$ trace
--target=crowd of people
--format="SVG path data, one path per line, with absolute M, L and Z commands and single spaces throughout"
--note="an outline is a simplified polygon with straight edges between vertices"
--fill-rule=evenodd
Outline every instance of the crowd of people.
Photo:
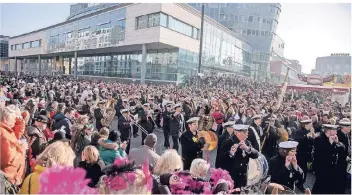
M 1 181 L 1 193 L 22 194 L 97 194 L 218 194 L 261 193 L 265 194 L 294 193 L 296 188 L 307 194 L 343 194 L 350 186 L 350 174 L 347 170 L 350 165 L 351 149 L 351 123 L 350 102 L 343 105 L 331 101 L 331 94 L 325 92 L 295 91 L 287 90 L 283 95 L 274 83 L 263 82 L 240 76 L 206 76 L 199 79 L 191 78 L 185 86 L 146 84 L 125 84 L 113 81 L 74 79 L 67 77 L 54 77 L 19 75 L 9 74 L 1 75 L 0 83 Z M 252 160 L 269 166 L 261 167 L 266 174 L 259 175 L 260 180 L 256 185 L 266 183 L 265 187 L 260 189 L 252 187 L 248 179 L 251 174 L 249 167 Z M 158 137 L 153 131 L 159 128 L 163 133 L 165 150 L 161 153 L 156 152 Z M 211 164 L 206 155 L 211 148 L 216 150 L 215 168 Z M 305 185 L 308 173 L 314 174 L 316 179 L 312 189 Z M 131 147 L 131 140 L 142 137 L 141 147 Z M 118 120 L 117 127 L 112 127 L 112 120 Z M 216 140 L 216 146 L 210 140 Z

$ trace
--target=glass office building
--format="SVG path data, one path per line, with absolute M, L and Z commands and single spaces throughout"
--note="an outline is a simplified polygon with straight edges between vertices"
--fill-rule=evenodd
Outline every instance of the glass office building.
M 200 13 L 186 4 L 182 6 L 192 10 L 198 18 L 199 24 L 185 18 L 177 18 L 174 13 L 162 10 L 145 14 L 136 14 L 132 16 L 135 12 L 127 11 L 137 5 L 141 9 L 151 4 L 117 4 L 106 8 L 95 13 L 89 13 L 80 17 L 76 16 L 62 23 L 27 34 L 31 35 L 39 32 L 43 35 L 41 39 L 36 37 L 23 42 L 11 43 L 10 47 L 13 57 L 20 53 L 23 60 L 23 71 L 27 72 L 45 74 L 51 75 L 56 74 L 76 74 L 75 67 L 77 62 L 77 75 L 104 76 L 126 78 L 141 78 L 142 74 L 143 59 L 142 43 L 131 44 L 131 41 L 140 40 L 148 40 L 156 37 L 159 42 L 144 42 L 143 44 L 152 45 L 146 52 L 145 59 L 145 78 L 151 80 L 176 81 L 178 73 L 188 76 L 196 75 L 198 66 L 198 60 L 200 32 Z M 252 46 L 245 39 L 213 20 L 208 18 L 204 24 L 202 63 L 202 72 L 216 73 L 221 72 L 239 74 L 247 76 L 251 74 L 252 60 Z M 170 41 L 177 38 L 181 41 L 178 46 L 172 45 Z M 152 33 L 146 33 L 159 28 L 158 33 L 167 33 L 167 35 Z M 146 32 L 141 36 L 132 36 L 136 32 Z M 42 51 L 42 53 L 29 53 L 29 51 Z M 162 41 L 160 37 L 165 37 L 170 40 Z M 74 59 L 74 53 L 78 53 L 77 60 Z M 191 14 L 185 10 L 180 14 Z M 14 40 L 23 36 L 22 35 L 11 38 Z M 189 45 L 193 50 L 182 46 Z M 28 51 L 28 55 L 22 54 Z
M 207 3 L 204 10 L 206 15 L 214 19 L 234 32 L 242 36 L 251 43 L 253 50 L 252 56 L 253 64 L 253 70 L 258 71 L 256 75 L 260 75 L 262 79 L 269 76 L 269 65 L 273 39 L 275 35 L 281 10 L 281 5 L 277 3 L 212 3 Z M 201 11 L 202 3 L 191 3 L 189 4 L 200 11 Z

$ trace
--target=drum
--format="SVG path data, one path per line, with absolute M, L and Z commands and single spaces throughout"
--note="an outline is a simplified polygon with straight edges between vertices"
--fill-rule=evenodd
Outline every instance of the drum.
M 269 166 L 267 161 L 263 154 L 260 153 L 258 158 L 256 159 L 250 159 L 249 162 L 247 176 L 247 186 L 251 186 L 256 184 L 260 182 L 262 179 L 266 178 L 267 174 L 268 174 Z

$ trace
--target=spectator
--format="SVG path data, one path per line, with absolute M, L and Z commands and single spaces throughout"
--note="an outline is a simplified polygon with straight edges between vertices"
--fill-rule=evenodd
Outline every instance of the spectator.
M 28 144 L 24 141 L 19 139 L 23 136 L 25 128 L 25 123 L 21 116 L 20 111 L 16 106 L 12 105 L 1 109 L 0 116 L 0 145 L 1 149 L 0 168 L 4 173 L 7 178 L 15 185 L 21 185 L 25 171 L 25 165 L 26 151 L 28 148 Z
M 109 134 L 108 139 L 105 140 L 104 138 L 99 139 L 98 143 L 99 145 L 99 153 L 101 157 L 105 164 L 105 165 L 109 165 L 113 163 L 114 162 L 116 158 L 122 158 L 126 156 L 127 156 L 125 149 L 127 145 L 124 141 L 124 143 L 120 143 L 120 133 L 116 131 L 111 131 Z
M 66 110 L 65 108 L 64 114 L 60 113 L 56 114 L 54 118 L 55 121 L 53 125 L 53 130 L 59 130 L 61 129 L 66 131 L 66 137 L 69 139 L 71 139 L 71 132 L 70 132 L 72 124 L 72 119 L 74 118 L 75 110 L 72 108 L 67 108 Z
M 192 177 L 200 179 L 204 179 L 205 178 L 210 167 L 210 164 L 205 161 L 205 160 L 197 158 L 192 161 L 190 169 L 190 174 L 191 172 Z
M 143 164 L 144 163 L 146 158 L 148 158 L 149 165 L 153 167 L 154 167 L 160 157 L 155 151 L 155 149 L 157 141 L 157 136 L 154 134 L 152 133 L 148 135 L 144 141 L 144 145 L 138 148 L 135 148 L 131 150 L 128 156 L 130 160 L 134 160 L 136 165 L 138 166 Z
M 40 174 L 44 172 L 46 169 L 51 167 L 55 165 L 64 166 L 73 166 L 73 161 L 75 156 L 74 153 L 71 148 L 67 143 L 60 141 L 58 141 L 48 146 L 38 157 L 36 161 L 35 166 L 34 172 L 27 176 L 23 183 L 19 193 L 22 194 L 37 194 L 39 191 L 40 187 L 39 180 Z
M 170 150 L 166 150 L 160 157 L 155 166 L 153 170 L 153 173 L 158 176 L 169 173 L 170 174 L 180 170 L 183 170 L 183 162 L 181 157 L 177 152 L 176 150 L 172 149 Z
M 84 148 L 81 158 L 82 160 L 83 161 L 79 162 L 78 167 L 82 168 L 86 170 L 86 178 L 91 180 L 88 184 L 89 187 L 96 187 L 96 186 L 99 181 L 100 177 L 105 174 L 101 171 L 105 166 L 103 161 L 99 159 L 99 151 L 93 146 L 88 146 Z

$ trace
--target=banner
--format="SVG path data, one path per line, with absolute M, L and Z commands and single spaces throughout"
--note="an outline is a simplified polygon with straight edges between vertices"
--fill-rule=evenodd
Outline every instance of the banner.
M 176 87 L 177 86 L 180 84 L 185 83 L 185 74 L 179 73 L 177 73 Z

